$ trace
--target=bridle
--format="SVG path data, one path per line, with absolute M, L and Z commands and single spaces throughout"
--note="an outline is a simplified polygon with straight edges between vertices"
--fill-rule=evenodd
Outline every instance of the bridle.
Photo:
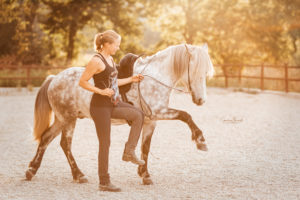
M 152 79 L 162 85 L 173 90 L 175 90 L 184 93 L 191 93 L 192 89 L 191 91 L 190 71 L 190 62 L 191 54 L 188 49 L 187 45 L 185 44 L 186 51 L 188 55 L 188 91 L 186 91 L 170 86 L 169 86 L 153 77 L 149 75 L 143 73 L 148 66 L 148 65 L 152 60 L 155 56 L 150 60 L 141 72 L 140 74 L 141 74 L 146 77 L 148 77 Z M 144 114 L 151 119 L 152 119 L 152 111 L 150 107 L 146 102 L 143 97 L 140 90 L 140 82 L 138 82 L 138 91 L 140 103 L 141 108 Z M 145 105 L 149 113 L 150 111 L 150 114 L 148 114 L 146 113 L 144 107 L 143 109 L 143 104 Z M 142 104 L 142 101 L 144 103 Z

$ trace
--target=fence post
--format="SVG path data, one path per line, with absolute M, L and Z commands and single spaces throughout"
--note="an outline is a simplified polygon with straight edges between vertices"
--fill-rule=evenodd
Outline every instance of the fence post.
M 285 66 L 285 91 L 288 92 L 289 92 L 288 83 L 288 67 L 286 63 Z
M 225 81 L 225 87 L 228 88 L 228 82 L 227 71 L 227 67 L 228 66 L 224 65 L 224 69 Z
M 264 90 L 264 64 L 262 64 L 261 67 L 261 90 Z
M 27 86 L 28 88 L 31 83 L 30 74 L 30 67 L 29 66 L 25 67 L 27 68 Z
M 239 88 L 241 88 L 241 76 L 242 66 L 239 66 L 239 68 L 238 72 L 239 72 L 238 76 Z

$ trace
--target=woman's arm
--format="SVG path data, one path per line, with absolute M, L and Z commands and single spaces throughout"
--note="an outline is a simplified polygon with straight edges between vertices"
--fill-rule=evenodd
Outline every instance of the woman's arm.
M 134 76 L 122 79 L 118 79 L 118 86 L 120 86 L 128 84 L 134 82 L 139 82 L 144 79 L 144 76 L 140 74 L 136 75 L 134 75 Z
M 103 71 L 105 68 L 104 64 L 99 62 L 97 58 L 92 58 L 91 60 L 86 67 L 85 70 L 81 76 L 80 80 L 79 81 L 79 86 L 80 86 L 85 89 L 98 94 L 105 95 L 111 97 L 114 93 L 114 91 L 113 90 L 109 88 L 103 89 L 103 90 L 94 86 L 88 82 L 92 77 L 95 73 L 99 73 Z

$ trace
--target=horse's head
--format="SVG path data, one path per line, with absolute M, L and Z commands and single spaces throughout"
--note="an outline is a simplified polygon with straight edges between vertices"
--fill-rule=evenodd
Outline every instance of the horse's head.
M 185 58 L 187 64 L 188 62 L 188 66 L 187 67 L 185 63 L 185 68 L 186 70 L 183 77 L 182 78 L 184 83 L 189 89 L 190 90 L 193 102 L 198 105 L 202 105 L 206 100 L 207 97 L 206 92 L 206 77 L 212 77 L 214 73 L 214 69 L 208 53 L 208 50 L 207 45 L 205 45 L 201 47 L 189 45 L 185 45 L 185 49 L 186 51 Z

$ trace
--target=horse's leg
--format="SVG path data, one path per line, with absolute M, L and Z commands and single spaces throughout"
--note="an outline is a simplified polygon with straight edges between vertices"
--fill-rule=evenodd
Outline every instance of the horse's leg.
M 54 123 L 46 130 L 45 131 L 42 136 L 39 144 L 37 150 L 36 154 L 32 161 L 30 162 L 28 170 L 26 172 L 26 180 L 31 180 L 34 175 L 35 175 L 37 171 L 40 166 L 44 153 L 47 147 L 52 140 L 59 134 L 62 129 L 62 123 L 56 119 L 55 119 Z
M 186 123 L 189 127 L 192 133 L 192 140 L 194 140 L 199 150 L 207 151 L 207 146 L 205 142 L 205 139 L 202 132 L 194 122 L 190 114 L 184 111 L 169 108 L 165 111 L 160 113 L 155 114 L 155 119 L 158 120 L 180 120 Z
M 71 121 L 64 126 L 63 125 L 62 132 L 61 140 L 60 144 L 67 158 L 69 164 L 71 168 L 71 171 L 73 176 L 73 180 L 76 182 L 80 183 L 84 183 L 88 182 L 87 178 L 84 175 L 80 170 L 78 167 L 74 158 L 71 151 L 72 139 L 74 130 L 76 123 L 76 119 Z
M 153 133 L 156 126 L 156 122 L 155 121 L 151 121 L 149 122 L 145 122 L 143 126 L 142 144 L 141 147 L 141 160 L 142 158 L 145 162 L 145 164 L 138 167 L 138 173 L 143 179 L 143 184 L 148 185 L 153 184 L 152 179 L 151 181 L 150 175 L 148 171 L 147 164 L 149 151 L 150 149 L 150 145 Z

